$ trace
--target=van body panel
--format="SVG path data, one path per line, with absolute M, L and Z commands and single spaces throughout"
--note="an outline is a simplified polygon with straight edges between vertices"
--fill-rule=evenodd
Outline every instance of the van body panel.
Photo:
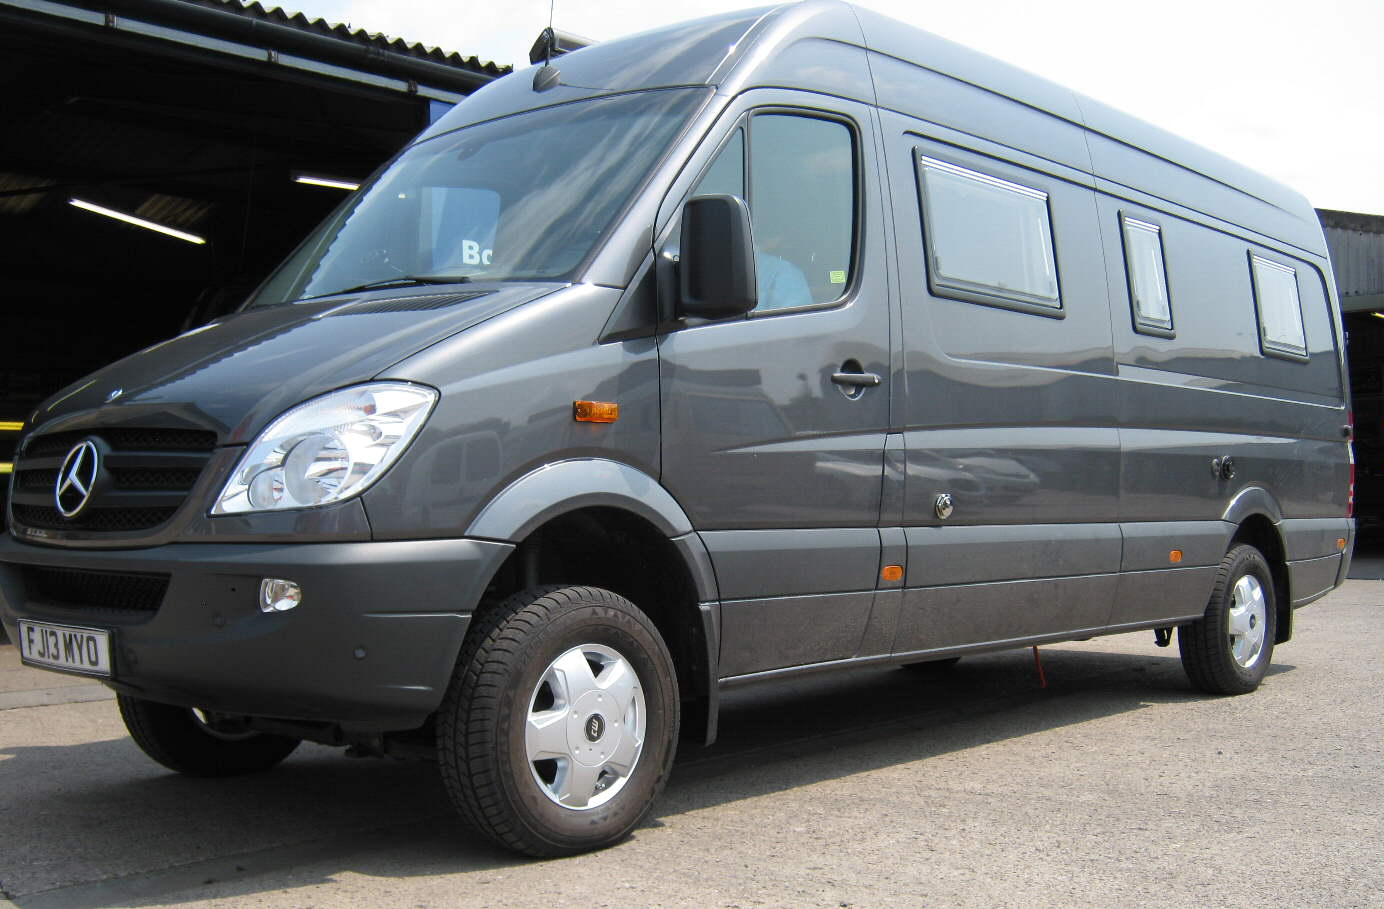
M 1175 625 L 1200 618 L 1215 583 L 1219 569 L 1218 565 L 1184 568 L 1134 571 L 1122 573 L 1119 577 L 1106 626 L 1110 633 L 1158 624 Z M 1215 557 L 1219 561 L 1223 552 Z
M 1099 203 L 1109 281 L 1117 363 L 1167 372 L 1172 377 L 1191 376 L 1249 386 L 1255 395 L 1272 395 L 1276 388 L 1284 395 L 1340 406 L 1342 391 L 1335 334 L 1320 271 L 1308 260 L 1281 257 L 1297 269 L 1309 362 L 1301 363 L 1262 355 L 1254 305 L 1226 308 L 1216 300 L 1254 300 L 1246 252 L 1267 250 L 1264 245 L 1167 212 L 1103 196 Z M 1168 338 L 1136 332 L 1132 322 L 1120 231 L 1122 214 L 1154 222 L 1161 230 L 1176 337 Z
M 1236 529 L 1236 524 L 1219 520 L 1187 521 L 1122 522 L 1120 529 L 1122 540 L 1121 572 L 1138 572 L 1154 570 L 1175 570 L 1218 565 Z M 1175 562 L 1172 553 L 1175 549 L 1178 554 Z
M 1346 537 L 1350 521 L 1344 518 L 1288 518 L 1279 525 L 1283 539 L 1286 558 L 1290 561 L 1340 555 L 1341 551 L 1338 541 Z
M 726 601 L 768 596 L 798 596 L 804 594 L 875 590 L 880 546 L 878 530 L 871 528 L 797 528 L 777 530 L 702 531 L 700 535 L 715 566 L 721 597 Z
M 865 50 L 861 46 L 820 38 L 801 38 L 779 49 L 765 59 L 762 65 L 754 68 L 751 82 L 743 87 L 786 87 L 837 96 L 867 104 L 874 103 L 875 92 Z
M 909 550 L 907 581 L 909 587 L 920 587 L 1107 573 L 1110 565 L 1120 565 L 1121 541 L 1118 525 L 1081 522 L 1068 524 L 1034 524 L 912 527 L 904 528 Z
M 1086 126 L 1093 171 L 1107 179 L 1128 188 L 1157 187 L 1157 197 L 1241 225 L 1267 237 L 1275 237 L 1304 251 L 1326 256 L 1322 229 L 1304 196 L 1217 154 L 1084 96 L 1077 99 Z
M 745 600 L 726 600 L 721 607 L 723 633 L 719 670 L 722 678 L 855 656 L 875 597 L 873 591 Z
M 1294 607 L 1301 606 L 1319 599 L 1335 587 L 1342 559 L 1340 553 L 1316 558 L 1288 562 L 1288 567 Z
M 902 61 L 912 61 L 911 66 L 923 66 L 956 82 L 975 86 L 1010 102 L 1074 122 L 1080 122 L 1080 111 L 1074 95 L 1070 90 L 1007 63 L 862 7 L 853 7 L 869 49 Z M 906 111 L 915 114 L 926 108 L 910 107 Z M 891 106 L 882 95 L 881 106 Z
M 930 127 L 945 127 L 972 139 L 988 140 L 1001 146 L 1085 173 L 1089 172 L 1090 158 L 1082 130 L 1073 123 L 1039 109 L 1015 104 L 1003 95 L 931 68 L 880 53 L 871 53 L 869 57 L 881 108 L 910 115 L 927 121 Z
M 864 632 L 856 652 L 856 657 L 863 660 L 868 659 L 887 658 L 892 654 L 905 592 L 900 589 L 881 589 L 876 591 Z
M 1076 577 L 1046 578 L 907 589 L 904 594 L 894 651 L 896 655 L 976 645 L 1022 642 L 1052 634 L 1088 635 L 1103 632 L 1118 582 L 1117 574 L 1099 574 Z
M 628 475 L 603 466 L 574 490 L 574 497 L 547 501 L 530 513 L 520 505 L 523 495 L 496 505 L 483 535 L 504 540 L 539 511 L 551 516 L 587 497 L 592 505 L 603 493 L 619 497 L 659 474 L 658 358 L 651 338 L 593 344 L 620 293 L 614 289 L 580 285 L 541 299 L 426 350 L 386 371 L 379 378 L 405 378 L 431 385 L 442 393 L 435 412 L 406 455 L 363 496 L 376 539 L 443 538 L 464 536 L 482 510 L 514 482 L 556 462 L 617 461 L 632 468 Z M 621 407 L 618 422 L 606 424 L 576 422 L 572 408 L 577 400 L 613 402 Z M 666 511 L 669 537 L 686 531 L 662 495 L 643 511 L 648 518 Z M 558 491 L 545 482 L 539 488 Z

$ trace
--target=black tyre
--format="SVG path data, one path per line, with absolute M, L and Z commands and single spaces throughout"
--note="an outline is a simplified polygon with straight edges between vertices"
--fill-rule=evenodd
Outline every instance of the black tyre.
M 1241 544 L 1231 548 L 1222 561 L 1208 606 L 1202 619 L 1179 628 L 1178 640 L 1183 666 L 1189 679 L 1196 688 L 1209 693 L 1230 695 L 1247 693 L 1258 688 L 1270 665 L 1276 629 L 1275 597 L 1271 571 L 1262 554 L 1253 546 Z
M 191 709 L 156 703 L 120 694 L 116 699 L 125 726 L 136 743 L 148 756 L 169 769 L 186 775 L 202 777 L 225 777 L 265 771 L 283 761 L 300 743 L 299 739 L 257 732 L 245 728 L 242 722 L 199 713 Z
M 607 590 L 583 587 L 549 587 L 520 592 L 479 615 L 463 647 L 452 682 L 438 714 L 438 758 L 446 788 L 459 811 L 479 830 L 504 847 L 537 857 L 568 855 L 609 846 L 624 838 L 647 814 L 671 770 L 679 724 L 679 699 L 674 666 L 668 650 L 650 619 L 631 602 Z
M 902 664 L 902 668 L 923 676 L 942 676 L 947 674 L 961 661 L 960 656 L 934 660 Z

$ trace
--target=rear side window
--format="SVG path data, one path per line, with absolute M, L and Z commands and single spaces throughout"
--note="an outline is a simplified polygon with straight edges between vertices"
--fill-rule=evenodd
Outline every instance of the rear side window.
M 1156 224 L 1129 216 L 1121 216 L 1121 222 L 1129 290 L 1135 331 L 1166 337 L 1173 337 L 1173 322 L 1160 227 Z
M 920 155 L 918 161 L 929 282 L 935 295 L 1053 315 L 1059 314 L 1062 309 L 1047 192 Z
M 1261 347 L 1265 355 L 1307 360 L 1307 354 L 1296 269 L 1250 252 L 1250 261 L 1254 296 L 1259 323 Z

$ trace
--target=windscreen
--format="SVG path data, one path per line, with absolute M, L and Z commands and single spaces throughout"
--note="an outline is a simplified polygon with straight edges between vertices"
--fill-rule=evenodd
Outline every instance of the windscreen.
M 705 89 L 675 89 L 642 92 L 560 105 L 477 124 L 435 137 L 407 150 L 371 183 L 354 193 L 262 287 L 248 305 L 264 306 L 323 296 L 375 284 L 465 281 L 568 280 L 594 249 L 706 95 Z

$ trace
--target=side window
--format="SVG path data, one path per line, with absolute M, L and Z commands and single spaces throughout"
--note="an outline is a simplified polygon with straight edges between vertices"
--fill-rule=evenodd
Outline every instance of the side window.
M 1261 349 L 1267 355 L 1306 360 L 1307 353 L 1296 270 L 1286 265 L 1262 257 L 1251 252 L 1250 259 L 1253 289 L 1260 330 Z
M 696 186 L 691 195 L 730 194 L 745 198 L 751 210 L 759 300 L 756 313 L 833 302 L 843 295 L 854 272 L 855 182 L 854 141 L 851 130 L 842 122 L 792 114 L 767 113 L 754 115 L 745 126 L 737 128 Z M 748 129 L 750 149 L 748 191 L 746 176 L 745 134 Z
M 843 122 L 798 115 L 772 113 L 756 115 L 750 120 L 749 202 L 753 223 L 759 290 L 759 311 L 833 302 L 843 296 L 853 271 L 855 188 L 854 137 Z
M 744 186 L 744 128 L 737 128 L 719 154 L 711 166 L 701 178 L 693 192 L 694 195 L 728 194 L 746 198 Z
M 1129 290 L 1135 331 L 1172 338 L 1174 329 L 1166 275 L 1166 266 L 1161 237 L 1161 230 L 1158 225 L 1122 214 L 1121 222 Z
M 1055 259 L 1047 192 L 920 155 L 918 165 L 929 281 L 934 295 L 1059 316 L 1062 307 Z

